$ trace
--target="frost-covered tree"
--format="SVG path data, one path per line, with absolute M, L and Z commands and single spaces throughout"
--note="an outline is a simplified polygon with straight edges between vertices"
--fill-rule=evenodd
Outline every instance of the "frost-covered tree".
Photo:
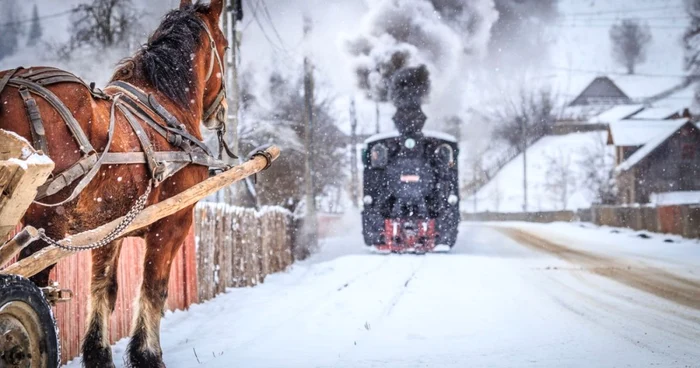
M 580 169 L 580 179 L 583 187 L 590 191 L 594 202 L 602 204 L 614 204 L 616 201 L 616 186 L 614 173 L 615 161 L 614 153 L 606 143 L 605 139 L 601 138 L 596 140 L 593 144 L 586 147 L 582 150 L 580 161 L 578 162 Z
M 294 211 L 303 198 L 304 172 L 304 147 L 303 143 L 305 118 L 302 80 L 288 80 L 277 74 L 272 74 L 269 80 L 269 94 L 272 98 L 269 111 L 259 104 L 253 90 L 248 74 L 244 72 L 242 80 L 243 113 L 245 117 L 240 136 L 242 152 L 247 152 L 255 147 L 272 142 L 280 147 L 284 153 L 268 170 L 261 174 L 261 179 L 255 187 L 260 205 L 280 205 Z M 319 97 L 317 91 L 313 109 L 314 124 L 312 148 L 312 161 L 314 180 L 314 192 L 319 196 L 334 193 L 345 184 L 345 173 L 347 169 L 347 154 L 345 150 L 345 135 L 336 127 L 336 120 L 332 110 L 333 99 Z
M 514 93 L 509 98 L 504 98 L 498 106 L 494 106 L 489 113 L 495 117 L 497 126 L 493 132 L 495 138 L 505 142 L 511 147 L 521 151 L 525 145 L 530 144 L 541 137 L 549 133 L 556 119 L 557 106 L 555 97 L 548 88 L 536 89 L 521 88 L 519 93 Z
M 19 43 L 19 39 L 23 32 L 23 23 L 21 22 L 22 16 L 21 8 L 17 0 L 8 0 L 0 2 L 0 60 L 14 54 L 18 51 Z
M 551 198 L 559 210 L 566 210 L 569 198 L 576 185 L 576 178 L 571 166 L 571 155 L 560 149 L 555 152 L 545 155 L 546 176 L 545 187 Z
M 41 39 L 43 35 L 43 29 L 41 25 L 37 6 L 35 5 L 33 6 L 31 23 L 28 36 L 27 46 L 35 46 Z
M 636 66 L 646 60 L 646 51 L 652 39 L 651 31 L 648 25 L 636 19 L 623 19 L 620 23 L 612 25 L 609 33 L 611 42 L 611 50 L 614 60 L 626 68 L 628 74 L 634 74 Z

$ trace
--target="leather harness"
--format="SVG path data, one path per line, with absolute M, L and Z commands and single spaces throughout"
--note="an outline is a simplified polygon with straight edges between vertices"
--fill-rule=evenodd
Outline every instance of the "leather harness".
M 23 100 L 30 119 L 30 127 L 33 146 L 50 156 L 44 124 L 34 96 L 39 96 L 50 104 L 59 114 L 66 124 L 80 148 L 82 158 L 66 170 L 55 175 L 38 189 L 37 201 L 55 194 L 82 178 L 68 198 L 56 204 L 40 204 L 53 207 L 62 205 L 75 199 L 97 174 L 101 165 L 108 164 L 146 164 L 153 182 L 157 185 L 189 164 L 194 164 L 220 170 L 227 169 L 230 165 L 214 157 L 205 144 L 188 132 L 184 126 L 158 102 L 154 95 L 149 95 L 129 83 L 117 81 L 108 86 L 109 94 L 96 89 L 69 72 L 53 68 L 35 68 L 29 69 L 17 68 L 6 73 L 0 80 L 0 94 L 7 85 L 17 88 Z M 48 87 L 60 83 L 75 83 L 86 87 L 94 98 L 112 102 L 108 132 L 108 140 L 103 152 L 97 153 L 82 128 L 66 106 Z M 114 133 L 116 108 L 122 113 L 138 138 L 143 152 L 108 153 Z M 156 151 L 145 130 L 142 123 L 165 138 L 171 144 L 182 151 Z M 218 105 L 223 100 L 217 99 L 214 103 Z M 225 99 L 225 91 L 220 93 Z M 208 108 L 216 110 L 217 106 Z
M 237 158 L 223 140 L 225 125 L 218 132 L 220 146 L 219 159 L 215 158 L 206 145 L 187 131 L 186 127 L 161 105 L 155 97 L 124 81 L 114 81 L 105 89 L 109 94 L 95 88 L 69 72 L 49 67 L 28 69 L 18 68 L 7 72 L 0 80 L 0 94 L 8 85 L 18 89 L 29 116 L 33 146 L 50 156 L 44 125 L 34 96 L 39 96 L 50 104 L 59 114 L 66 124 L 80 148 L 82 158 L 66 170 L 54 176 L 39 188 L 36 201 L 52 196 L 82 178 L 67 199 L 55 204 L 36 203 L 51 207 L 60 206 L 75 199 L 90 182 L 103 164 L 146 164 L 153 182 L 156 186 L 189 164 L 194 164 L 217 170 L 225 170 L 231 166 L 221 160 L 223 149 L 230 157 Z M 97 153 L 82 128 L 65 104 L 46 87 L 60 83 L 72 83 L 81 85 L 89 90 L 93 98 L 112 102 L 107 142 L 103 152 Z M 142 152 L 109 152 L 114 132 L 116 109 L 121 112 L 138 138 Z M 222 84 L 219 93 L 211 105 L 205 109 L 202 120 L 207 121 L 216 113 L 221 113 L 224 109 L 220 106 L 226 97 L 223 63 L 217 51 L 214 39 L 206 23 L 200 20 L 210 42 L 211 52 L 210 61 L 205 84 L 211 78 L 214 68 L 214 63 L 218 61 Z M 142 123 L 163 137 L 181 151 L 156 151 Z

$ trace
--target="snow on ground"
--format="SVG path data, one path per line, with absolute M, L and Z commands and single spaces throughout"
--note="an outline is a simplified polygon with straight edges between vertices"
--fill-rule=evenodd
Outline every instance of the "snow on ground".
M 528 211 L 544 211 L 585 208 L 590 206 L 594 198 L 593 194 L 586 188 L 581 179 L 583 169 L 582 160 L 592 154 L 610 154 L 612 148 L 604 145 L 607 132 L 589 132 L 585 133 L 576 133 L 560 136 L 547 136 L 541 139 L 527 150 Z M 463 209 L 470 212 L 480 212 L 484 211 L 499 212 L 519 212 L 523 210 L 523 155 L 521 154 L 511 161 L 486 185 L 477 194 L 476 209 L 474 198 L 469 196 L 463 200 Z M 561 199 L 561 192 L 552 190 L 548 185 L 554 183 L 558 178 L 554 175 L 549 175 L 548 170 L 553 166 L 561 166 L 570 167 L 571 181 L 566 196 L 567 200 L 565 207 Z M 548 164 L 554 159 L 555 165 Z
M 657 264 L 667 267 L 672 267 L 674 271 L 687 277 L 700 279 L 700 273 L 697 273 L 700 262 L 700 240 L 694 239 L 685 239 L 677 235 L 660 234 L 621 228 L 615 228 L 604 226 L 597 226 L 587 223 L 562 223 L 542 224 L 518 222 L 502 222 L 492 226 L 523 229 L 536 235 L 543 236 L 554 242 L 560 243 L 575 249 L 598 254 L 610 255 L 628 260 L 637 260 L 652 264 Z
M 585 271 L 582 267 L 520 245 L 494 228 L 471 224 L 463 224 L 457 246 L 451 254 L 419 256 L 411 255 L 372 255 L 364 251 L 356 221 L 336 237 L 324 241 L 322 250 L 310 259 L 296 264 L 286 272 L 271 276 L 257 288 L 233 289 L 211 301 L 193 306 L 186 312 L 167 313 L 161 326 L 165 361 L 168 367 L 418 367 L 699 367 L 700 357 L 698 345 L 700 312 Z M 697 253 L 690 243 L 667 243 L 633 238 L 627 233 L 609 234 L 608 229 L 588 229 L 571 225 L 531 226 L 549 236 L 567 236 L 578 239 L 578 245 L 592 245 L 598 251 L 621 257 L 641 246 L 640 254 L 661 255 L 677 261 L 697 261 L 687 255 Z M 116 363 L 122 364 L 126 340 L 122 340 L 114 348 Z M 615 238 L 625 240 L 619 250 Z M 67 367 L 79 367 L 79 361 L 74 361 Z

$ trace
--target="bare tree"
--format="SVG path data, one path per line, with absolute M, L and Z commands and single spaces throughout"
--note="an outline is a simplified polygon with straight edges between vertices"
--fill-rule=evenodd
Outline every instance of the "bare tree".
M 91 0 L 90 2 L 77 5 L 73 9 L 72 24 L 70 30 L 70 39 L 67 45 L 61 51 L 63 57 L 69 58 L 70 51 L 86 46 L 98 49 L 103 49 L 117 46 L 130 47 L 137 42 L 138 34 L 141 29 L 139 13 L 133 5 L 132 0 Z
M 646 50 L 652 38 L 649 26 L 636 19 L 623 19 L 621 22 L 612 26 L 609 33 L 612 45 L 612 55 L 615 60 L 626 68 L 628 74 L 634 74 L 636 65 L 643 63 L 646 59 Z
M 616 201 L 616 186 L 614 174 L 614 165 L 615 159 L 614 152 L 608 148 L 604 139 L 597 139 L 595 144 L 584 148 L 581 153 L 582 157 L 578 163 L 581 170 L 581 181 L 585 188 L 591 192 L 594 197 L 594 201 L 601 204 L 614 204 Z
M 547 168 L 546 175 L 545 189 L 548 191 L 551 197 L 555 202 L 560 210 L 566 210 L 571 192 L 575 189 L 576 181 L 575 175 L 571 169 L 571 155 L 559 149 L 556 152 L 545 155 L 545 164 Z
M 494 130 L 494 137 L 504 141 L 510 146 L 521 152 L 524 146 L 528 146 L 541 137 L 549 133 L 556 119 L 556 97 L 547 89 L 529 89 L 523 88 L 510 99 L 504 99 L 502 104 L 495 107 L 491 113 L 498 121 L 498 125 Z

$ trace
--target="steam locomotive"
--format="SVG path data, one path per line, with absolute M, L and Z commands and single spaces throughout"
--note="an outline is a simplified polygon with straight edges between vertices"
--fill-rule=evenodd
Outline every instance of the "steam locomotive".
M 400 70 L 392 82 L 391 95 L 397 111 L 393 119 L 398 131 L 373 136 L 366 140 L 363 152 L 363 233 L 365 244 L 380 252 L 411 252 L 420 253 L 449 251 L 455 243 L 459 225 L 458 148 L 457 139 L 447 134 L 422 130 L 427 116 L 423 114 L 420 104 L 429 87 L 427 71 L 423 67 Z

